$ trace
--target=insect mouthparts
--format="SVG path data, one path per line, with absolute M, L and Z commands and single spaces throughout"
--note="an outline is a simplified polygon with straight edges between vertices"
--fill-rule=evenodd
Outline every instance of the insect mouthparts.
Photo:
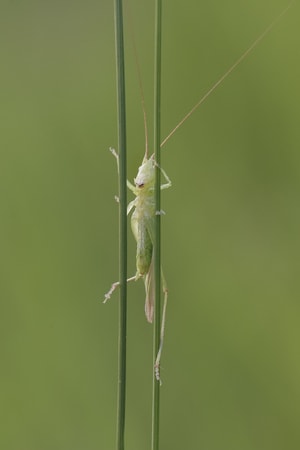
M 144 183 L 141 183 L 136 185 L 140 188 L 144 187 Z

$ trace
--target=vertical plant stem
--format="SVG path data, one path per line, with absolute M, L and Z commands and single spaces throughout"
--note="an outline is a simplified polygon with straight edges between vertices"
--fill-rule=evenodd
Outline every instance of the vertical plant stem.
M 155 159 L 157 163 L 156 169 L 155 192 L 155 210 L 160 211 L 160 157 L 160 129 L 161 113 L 160 109 L 161 105 L 161 22 L 162 0 L 156 0 L 155 7 L 155 41 L 154 84 L 154 147 Z M 155 223 L 154 258 L 155 299 L 154 324 L 153 349 L 153 365 L 155 364 L 156 358 L 160 343 L 161 313 L 161 270 L 160 239 L 161 235 L 160 222 L 160 215 L 157 213 Z M 160 383 L 153 374 L 153 381 L 152 406 L 152 443 L 151 450 L 159 450 L 159 431 L 160 397 Z
M 120 290 L 119 313 L 119 328 L 118 351 L 118 390 L 116 448 L 118 450 L 124 450 L 125 411 L 126 389 L 126 345 L 127 311 L 127 224 L 127 191 L 126 181 L 127 177 L 126 170 L 126 119 L 125 94 L 124 46 L 123 31 L 123 19 L 122 0 L 115 0 L 115 28 L 116 50 L 117 88 L 118 128 L 119 168 L 119 270 Z

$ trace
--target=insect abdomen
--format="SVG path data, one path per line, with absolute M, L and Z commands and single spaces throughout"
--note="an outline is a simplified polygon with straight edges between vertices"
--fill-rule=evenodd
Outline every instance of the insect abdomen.
M 137 234 L 138 234 L 137 239 L 137 243 L 136 264 L 138 273 L 142 275 L 146 274 L 149 270 L 150 264 L 151 263 L 153 247 L 151 239 L 146 226 L 143 220 L 138 223 Z

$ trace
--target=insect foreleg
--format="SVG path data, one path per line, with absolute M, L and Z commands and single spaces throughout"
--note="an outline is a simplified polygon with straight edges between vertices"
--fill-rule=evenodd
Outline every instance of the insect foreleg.
M 166 173 L 161 167 L 160 170 L 162 173 L 167 182 L 167 183 L 161 185 L 161 190 L 166 189 L 172 186 L 172 183 L 170 179 Z
M 114 148 L 110 147 L 109 149 L 110 151 L 116 159 L 117 163 L 117 167 L 118 173 L 119 175 L 119 156 L 117 152 Z
M 127 186 L 131 191 L 135 193 L 136 188 L 135 187 L 128 179 L 127 182 Z
M 172 186 L 172 183 L 170 179 L 162 167 L 160 167 L 155 161 L 155 164 L 160 170 L 162 174 L 167 182 L 167 183 L 161 185 L 160 188 L 161 190 L 166 189 Z
M 115 158 L 116 158 L 117 164 L 118 174 L 119 172 L 119 156 L 117 152 L 114 148 L 109 148 L 109 149 Z M 133 201 L 128 204 L 127 209 L 127 215 L 129 214 L 131 210 L 135 205 L 134 199 Z M 135 193 L 135 187 L 128 179 L 127 181 L 127 186 L 131 191 Z M 115 196 L 115 199 L 118 204 L 119 202 L 119 196 Z

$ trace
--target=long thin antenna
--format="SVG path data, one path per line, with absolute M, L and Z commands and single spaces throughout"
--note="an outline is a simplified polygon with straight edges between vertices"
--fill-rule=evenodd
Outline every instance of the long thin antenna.
M 165 144 L 178 129 L 194 112 L 209 96 L 237 67 L 249 54 L 261 41 L 273 28 L 276 24 L 289 9 L 295 1 L 292 1 L 280 14 L 251 45 L 238 59 L 223 75 L 206 93 L 194 106 L 183 118 L 161 143 L 161 148 Z
M 129 1 L 126 5 L 128 13 L 128 15 L 130 23 L 130 31 L 132 44 L 134 53 L 134 57 L 138 76 L 139 89 L 140 91 L 142 108 L 143 112 L 144 129 L 145 139 L 145 158 L 148 158 L 148 135 L 147 118 L 144 93 L 142 81 L 141 71 L 139 63 L 138 55 L 135 38 L 134 31 L 132 16 L 130 8 Z

